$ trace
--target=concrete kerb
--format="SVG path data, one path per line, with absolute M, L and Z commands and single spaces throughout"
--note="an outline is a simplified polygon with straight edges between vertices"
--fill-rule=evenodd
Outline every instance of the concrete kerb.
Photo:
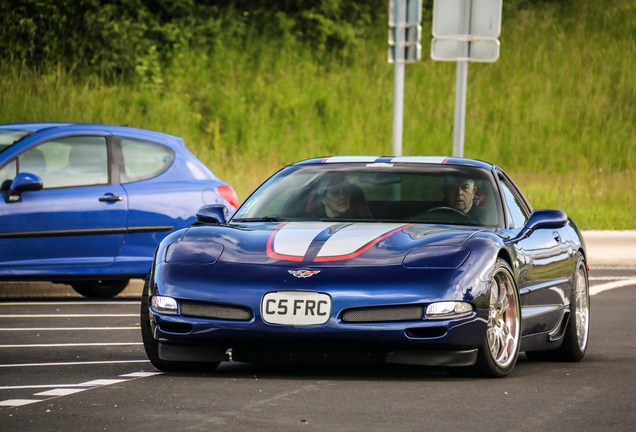
M 627 230 L 623 231 L 583 231 L 583 235 L 586 245 L 588 257 L 588 264 L 591 266 L 623 266 L 636 267 L 636 230 Z

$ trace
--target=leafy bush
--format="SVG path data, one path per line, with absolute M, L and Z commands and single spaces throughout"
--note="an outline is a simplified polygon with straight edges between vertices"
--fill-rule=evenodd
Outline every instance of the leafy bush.
M 88 74 L 97 72 L 107 77 L 138 75 L 145 81 L 161 83 L 161 70 L 173 61 L 179 52 L 189 47 L 199 47 L 210 53 L 217 47 L 243 43 L 250 32 L 275 39 L 284 37 L 297 39 L 317 55 L 328 53 L 342 53 L 356 45 L 356 41 L 379 14 L 383 14 L 386 6 L 382 0 L 299 0 L 295 1 L 259 0 L 118 0 L 0 0 L 0 14 L 3 18 L 3 25 L 0 31 L 0 58 L 6 61 L 17 61 L 29 66 L 44 69 L 51 66 L 61 66 L 68 70 Z

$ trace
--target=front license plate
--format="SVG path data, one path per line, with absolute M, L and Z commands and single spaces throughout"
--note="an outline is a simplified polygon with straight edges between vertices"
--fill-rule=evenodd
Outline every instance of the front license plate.
M 325 294 L 314 292 L 292 291 L 285 291 L 281 292 L 274 292 L 266 294 L 263 298 L 261 308 L 261 313 L 265 322 L 273 324 L 296 325 L 312 325 L 323 324 L 327 322 L 330 316 L 331 308 L 331 297 Z

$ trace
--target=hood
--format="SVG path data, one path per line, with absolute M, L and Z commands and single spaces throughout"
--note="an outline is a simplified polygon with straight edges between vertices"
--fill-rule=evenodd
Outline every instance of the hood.
M 439 251 L 450 248 L 456 250 L 472 235 L 481 230 L 477 228 L 401 223 L 305 222 L 259 223 L 234 224 L 223 226 L 195 226 L 187 230 L 181 241 L 184 250 L 219 250 L 218 262 L 229 262 L 249 264 L 289 265 L 293 263 L 310 267 L 400 265 L 409 251 L 424 246 L 440 246 Z

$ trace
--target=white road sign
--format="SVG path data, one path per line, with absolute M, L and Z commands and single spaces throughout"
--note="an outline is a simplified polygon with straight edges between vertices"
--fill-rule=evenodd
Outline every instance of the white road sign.
M 500 44 L 497 39 L 477 39 L 469 41 L 469 47 L 466 54 L 461 53 L 462 49 L 461 45 L 463 41 L 459 38 L 434 38 L 432 42 L 431 53 L 432 60 L 443 61 L 461 61 L 484 62 L 495 62 L 499 59 Z
M 433 14 L 433 35 L 436 37 L 453 37 L 465 35 L 469 35 L 478 38 L 499 38 L 501 31 L 501 22 L 502 0 L 435 0 Z M 468 28 L 464 29 L 465 24 L 461 21 L 461 9 L 464 2 L 471 3 L 470 10 L 470 18 L 468 23 Z
M 422 15 L 422 0 L 390 0 L 389 5 L 389 43 L 388 62 L 391 63 L 397 62 L 408 63 L 418 62 L 421 58 L 421 47 L 420 43 L 422 35 L 421 21 Z

